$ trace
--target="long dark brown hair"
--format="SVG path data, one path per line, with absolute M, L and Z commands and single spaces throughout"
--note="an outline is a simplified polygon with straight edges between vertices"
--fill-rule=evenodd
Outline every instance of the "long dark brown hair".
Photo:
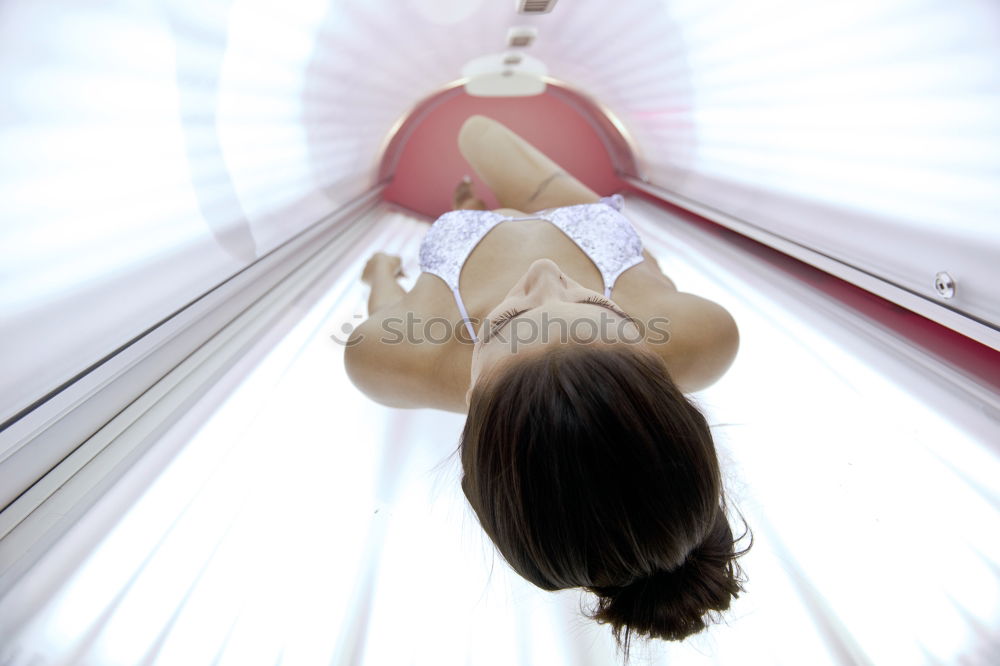
M 720 470 L 711 433 L 703 414 L 676 388 L 662 359 L 637 347 L 572 345 L 559 347 L 510 362 L 475 385 L 461 443 L 462 487 L 481 524 L 511 568 L 545 591 L 581 587 L 598 595 L 591 617 L 612 627 L 614 636 L 627 655 L 631 634 L 678 641 L 703 629 L 709 612 L 726 610 L 742 588 L 733 535 L 727 519 Z

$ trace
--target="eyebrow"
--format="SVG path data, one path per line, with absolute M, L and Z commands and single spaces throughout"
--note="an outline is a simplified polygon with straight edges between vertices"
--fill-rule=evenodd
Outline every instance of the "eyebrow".
M 632 323 L 636 328 L 640 328 L 638 321 L 623 311 L 617 309 L 603 303 L 584 300 L 574 302 L 579 304 L 596 306 L 608 310 Z M 488 342 L 512 321 L 536 308 L 527 308 L 516 315 L 506 320 L 498 327 L 489 331 L 484 343 Z

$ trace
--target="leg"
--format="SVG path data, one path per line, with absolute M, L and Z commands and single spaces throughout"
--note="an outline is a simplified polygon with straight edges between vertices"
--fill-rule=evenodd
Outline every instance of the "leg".
M 476 172 L 494 193 L 501 206 L 529 212 L 558 207 L 599 201 L 600 196 L 567 173 L 557 164 L 529 143 L 500 123 L 484 116 L 474 115 L 465 121 L 460 131 L 458 139 L 460 151 Z

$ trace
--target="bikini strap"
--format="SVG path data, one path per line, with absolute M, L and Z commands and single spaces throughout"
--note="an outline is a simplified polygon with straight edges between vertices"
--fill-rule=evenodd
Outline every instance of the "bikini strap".
M 473 342 L 478 342 L 473 325 L 460 294 L 458 286 L 451 288 L 458 308 L 467 329 Z

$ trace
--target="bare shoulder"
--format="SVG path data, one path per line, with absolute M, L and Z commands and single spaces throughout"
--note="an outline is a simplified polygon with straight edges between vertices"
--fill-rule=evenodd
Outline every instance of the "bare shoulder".
M 452 368 L 457 355 L 452 346 L 461 343 L 429 344 L 406 326 L 415 319 L 411 312 L 401 307 L 392 307 L 378 312 L 353 331 L 347 342 L 344 356 L 347 375 L 355 386 L 374 401 L 387 406 L 399 408 L 434 408 L 456 411 L 464 411 L 464 400 L 456 401 L 455 395 L 464 395 L 464 389 L 453 387 L 453 375 L 468 377 L 468 371 Z
M 713 384 L 726 373 L 736 358 L 740 340 L 738 327 L 732 315 L 722 306 L 711 300 L 686 292 L 664 290 L 655 297 L 654 308 L 665 321 L 660 329 L 666 332 L 654 338 L 647 334 L 647 341 L 665 360 L 675 381 L 683 392 L 697 391 Z

